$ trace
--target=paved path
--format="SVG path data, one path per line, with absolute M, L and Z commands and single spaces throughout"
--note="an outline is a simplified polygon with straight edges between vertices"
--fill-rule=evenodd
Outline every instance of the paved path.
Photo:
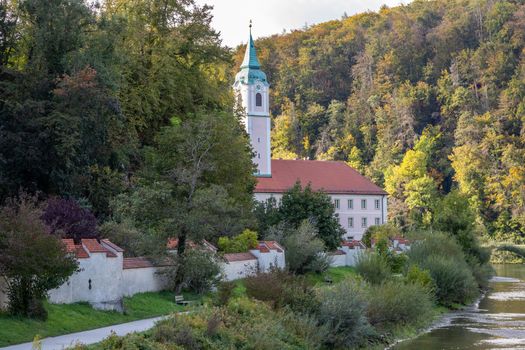
M 62 350 L 77 343 L 90 344 L 99 342 L 109 336 L 112 331 L 121 336 L 135 332 L 141 332 L 152 328 L 156 322 L 164 318 L 165 317 L 159 317 L 135 321 L 127 323 L 110 326 L 82 332 L 68 334 L 54 337 L 45 338 L 41 340 L 42 350 Z M 31 342 L 0 348 L 0 350 L 32 350 L 32 344 Z

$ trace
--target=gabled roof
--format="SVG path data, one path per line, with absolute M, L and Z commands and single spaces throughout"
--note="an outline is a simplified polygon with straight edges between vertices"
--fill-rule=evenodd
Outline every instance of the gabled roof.
M 212 252 L 216 252 L 218 249 L 212 244 L 206 240 L 202 240 L 201 242 L 195 242 L 191 240 L 187 240 L 186 243 L 186 247 L 193 248 L 191 249 L 199 248 L 203 248 L 207 250 Z M 178 248 L 178 238 L 169 238 L 166 247 L 170 250 L 174 250 Z
M 70 253 L 74 254 L 77 259 L 80 259 L 89 258 L 89 254 L 86 251 L 81 244 L 75 244 L 73 239 L 62 239 L 62 242 L 65 244 L 67 252 Z
M 297 181 L 300 181 L 303 187 L 310 184 L 313 190 L 317 191 L 322 190 L 329 194 L 355 194 L 386 195 L 386 192 L 367 178 L 343 162 L 335 161 L 293 160 L 271 159 L 272 177 L 258 177 L 254 193 L 283 193 L 292 188 Z
M 353 240 L 347 241 L 346 240 L 341 243 L 341 246 L 345 246 L 351 249 L 359 248 L 361 249 L 365 249 L 366 247 L 362 241 L 357 240 Z
M 253 250 L 258 250 L 263 253 L 267 253 L 271 250 L 275 250 L 280 253 L 284 252 L 284 249 L 275 241 L 259 241 L 257 247 Z
M 252 253 L 248 252 L 244 252 L 240 253 L 228 253 L 223 255 L 224 259 L 229 262 L 244 261 L 255 260 L 257 259 Z
M 67 252 L 74 253 L 75 257 L 79 259 L 88 258 L 90 257 L 90 253 L 105 253 L 107 257 L 117 257 L 117 254 L 114 252 L 121 253 L 125 251 L 113 243 L 106 239 L 101 240 L 101 244 L 97 239 L 81 239 L 80 243 L 76 244 L 73 239 L 62 239 L 62 242 L 65 244 Z

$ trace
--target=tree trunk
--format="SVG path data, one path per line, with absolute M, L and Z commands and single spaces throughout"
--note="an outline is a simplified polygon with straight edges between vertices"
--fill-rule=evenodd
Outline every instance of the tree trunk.
M 183 228 L 180 233 L 178 237 L 177 255 L 176 264 L 177 262 L 175 277 L 175 290 L 176 294 L 180 294 L 183 286 L 184 276 L 184 254 L 186 249 L 187 233 L 185 228 Z

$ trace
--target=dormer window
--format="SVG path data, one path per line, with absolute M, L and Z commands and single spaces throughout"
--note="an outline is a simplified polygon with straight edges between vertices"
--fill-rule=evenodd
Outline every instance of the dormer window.
M 255 97 L 256 97 L 256 105 L 257 107 L 261 107 L 262 105 L 262 97 L 261 93 L 257 93 Z

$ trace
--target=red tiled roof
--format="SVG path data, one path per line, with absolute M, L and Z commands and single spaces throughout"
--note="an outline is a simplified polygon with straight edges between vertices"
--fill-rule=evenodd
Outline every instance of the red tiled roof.
M 177 249 L 178 245 L 178 239 L 176 238 L 169 238 L 166 247 L 171 250 L 176 249 Z M 217 250 L 217 248 L 207 241 L 203 240 L 200 246 L 214 252 L 218 251 Z M 191 248 L 194 248 L 199 247 L 199 245 L 194 242 L 190 240 L 187 241 L 187 246 Z
M 124 252 L 124 249 L 121 248 L 113 243 L 107 239 L 102 239 L 101 241 L 105 244 L 109 246 L 112 249 L 118 252 Z
M 78 245 L 75 244 L 73 239 L 62 239 L 62 242 L 65 244 L 67 252 L 75 254 L 75 257 L 80 259 L 81 258 L 89 258 L 89 255 L 85 250 L 80 244 Z
M 223 255 L 224 259 L 229 262 L 242 261 L 252 260 L 256 260 L 256 258 L 252 253 L 248 252 L 244 252 L 242 253 L 228 253 Z
M 363 194 L 386 195 L 386 192 L 371 181 L 343 162 L 333 161 L 293 160 L 271 159 L 272 177 L 258 177 L 255 193 L 281 193 L 285 192 L 289 189 L 299 180 L 304 187 L 309 183 L 314 191 L 322 190 L 328 193 L 335 194 Z
M 124 258 L 123 261 L 123 269 L 130 269 L 143 268 L 154 267 L 154 265 L 151 261 L 144 257 L 135 257 L 131 258 Z
M 358 247 L 361 248 L 365 248 L 365 246 L 361 241 L 357 240 L 352 240 L 350 241 L 344 241 L 340 244 L 343 246 L 346 246 L 352 249 L 354 249 Z
M 81 240 L 82 246 L 86 249 L 91 253 L 105 253 L 107 257 L 117 257 L 117 255 L 113 252 L 99 243 L 96 239 L 83 239 Z M 113 245 L 115 244 L 110 243 Z
M 328 253 L 331 255 L 345 255 L 345 253 L 341 250 L 335 250 L 335 251 Z
M 96 239 L 81 239 L 82 243 L 89 252 L 94 253 L 103 253 L 107 252 L 107 249 L 100 244 Z
M 279 245 L 279 243 L 275 241 L 262 241 L 262 243 L 266 244 L 267 247 L 272 250 L 277 250 L 279 252 L 283 252 L 283 248 Z

